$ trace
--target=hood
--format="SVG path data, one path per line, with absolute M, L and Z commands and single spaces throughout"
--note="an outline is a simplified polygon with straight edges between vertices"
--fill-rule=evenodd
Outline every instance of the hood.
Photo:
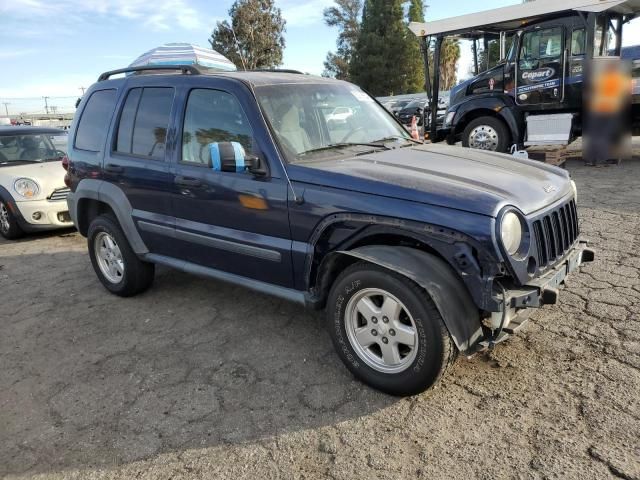
M 38 196 L 29 200 L 40 200 L 45 199 L 50 196 L 53 191 L 62 188 L 66 188 L 64 181 L 65 171 L 60 161 L 50 161 L 49 162 L 22 164 L 14 166 L 4 166 L 0 167 L 0 185 L 9 191 L 18 200 L 23 201 L 23 198 L 16 196 L 13 186 L 14 182 L 19 178 L 29 178 L 36 181 L 41 189 Z
M 408 147 L 343 159 L 336 159 L 309 163 L 292 175 L 292 179 L 365 193 L 413 201 L 466 211 L 494 217 L 505 205 L 517 206 L 526 216 L 551 204 L 570 193 L 572 189 L 568 173 L 562 169 L 531 160 L 520 159 L 507 155 L 437 144 Z M 311 172 L 307 175 L 299 175 L 304 170 Z

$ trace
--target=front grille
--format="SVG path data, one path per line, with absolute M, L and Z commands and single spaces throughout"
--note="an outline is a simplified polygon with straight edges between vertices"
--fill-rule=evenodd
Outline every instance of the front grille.
M 537 250 L 538 264 L 539 268 L 543 268 L 554 263 L 565 255 L 568 250 L 573 246 L 579 235 L 578 219 L 575 201 L 573 199 L 563 205 L 551 211 L 547 212 L 533 222 L 533 234 Z
M 67 196 L 70 192 L 70 188 L 62 188 L 54 190 L 54 191 L 47 200 L 51 201 L 57 201 L 66 200 Z

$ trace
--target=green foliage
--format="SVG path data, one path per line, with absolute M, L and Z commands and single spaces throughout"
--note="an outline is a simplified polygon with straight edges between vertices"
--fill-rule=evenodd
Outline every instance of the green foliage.
M 408 55 L 407 68 L 407 89 L 408 93 L 425 91 L 424 64 L 422 54 L 420 47 L 420 39 L 409 31 L 407 35 L 407 51 Z M 423 0 L 411 0 L 408 13 L 408 22 L 425 22 Z
M 403 0 L 365 0 L 361 29 L 350 66 L 351 77 L 353 81 L 372 94 L 377 96 L 409 93 L 410 89 L 408 77 L 409 61 L 408 35 L 413 35 L 408 30 L 404 21 Z
M 280 8 L 275 7 L 274 0 L 236 0 L 230 8 L 229 13 L 231 24 L 226 20 L 218 23 L 209 40 L 212 49 L 217 51 L 228 58 L 240 69 L 274 68 L 282 64 L 285 42 L 283 34 L 286 22 L 282 17 Z
M 457 64 L 460 57 L 460 45 L 458 40 L 453 38 L 445 38 L 442 44 L 440 64 L 440 90 L 450 90 L 457 82 Z
M 322 75 L 349 81 L 351 79 L 349 71 L 349 66 L 360 31 L 360 15 L 362 8 L 362 0 L 335 0 L 336 5 L 325 9 L 323 13 L 326 25 L 333 27 L 338 27 L 339 31 L 337 42 L 337 53 L 328 52 L 327 57 L 324 63 L 325 70 Z

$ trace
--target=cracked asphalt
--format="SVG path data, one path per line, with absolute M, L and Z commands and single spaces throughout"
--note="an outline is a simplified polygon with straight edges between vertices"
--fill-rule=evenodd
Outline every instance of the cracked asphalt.
M 0 478 L 147 479 L 226 478 L 230 479 L 509 478 L 640 479 L 640 160 L 595 170 L 575 162 L 567 165 L 578 185 L 582 232 L 597 250 L 597 260 L 570 278 L 558 305 L 537 310 L 525 330 L 490 354 L 459 360 L 434 390 L 403 400 L 373 391 L 353 379 L 334 354 L 321 314 L 243 289 L 161 268 L 152 289 L 139 297 L 124 299 L 109 295 L 93 275 L 84 239 L 72 231 L 32 236 L 15 243 L 0 241 Z

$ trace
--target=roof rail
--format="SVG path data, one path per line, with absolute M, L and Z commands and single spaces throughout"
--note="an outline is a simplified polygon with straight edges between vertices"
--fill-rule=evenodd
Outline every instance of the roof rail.
M 108 80 L 113 75 L 124 73 L 159 70 L 174 70 L 179 71 L 183 74 L 188 74 L 197 75 L 202 73 L 200 69 L 194 65 L 147 65 L 143 66 L 128 67 L 105 72 L 100 75 L 97 82 Z
M 305 73 L 301 71 L 292 69 L 279 69 L 275 68 L 277 69 L 257 69 L 247 70 L 250 72 L 261 72 L 282 73 L 289 73 L 296 74 L 305 75 Z

